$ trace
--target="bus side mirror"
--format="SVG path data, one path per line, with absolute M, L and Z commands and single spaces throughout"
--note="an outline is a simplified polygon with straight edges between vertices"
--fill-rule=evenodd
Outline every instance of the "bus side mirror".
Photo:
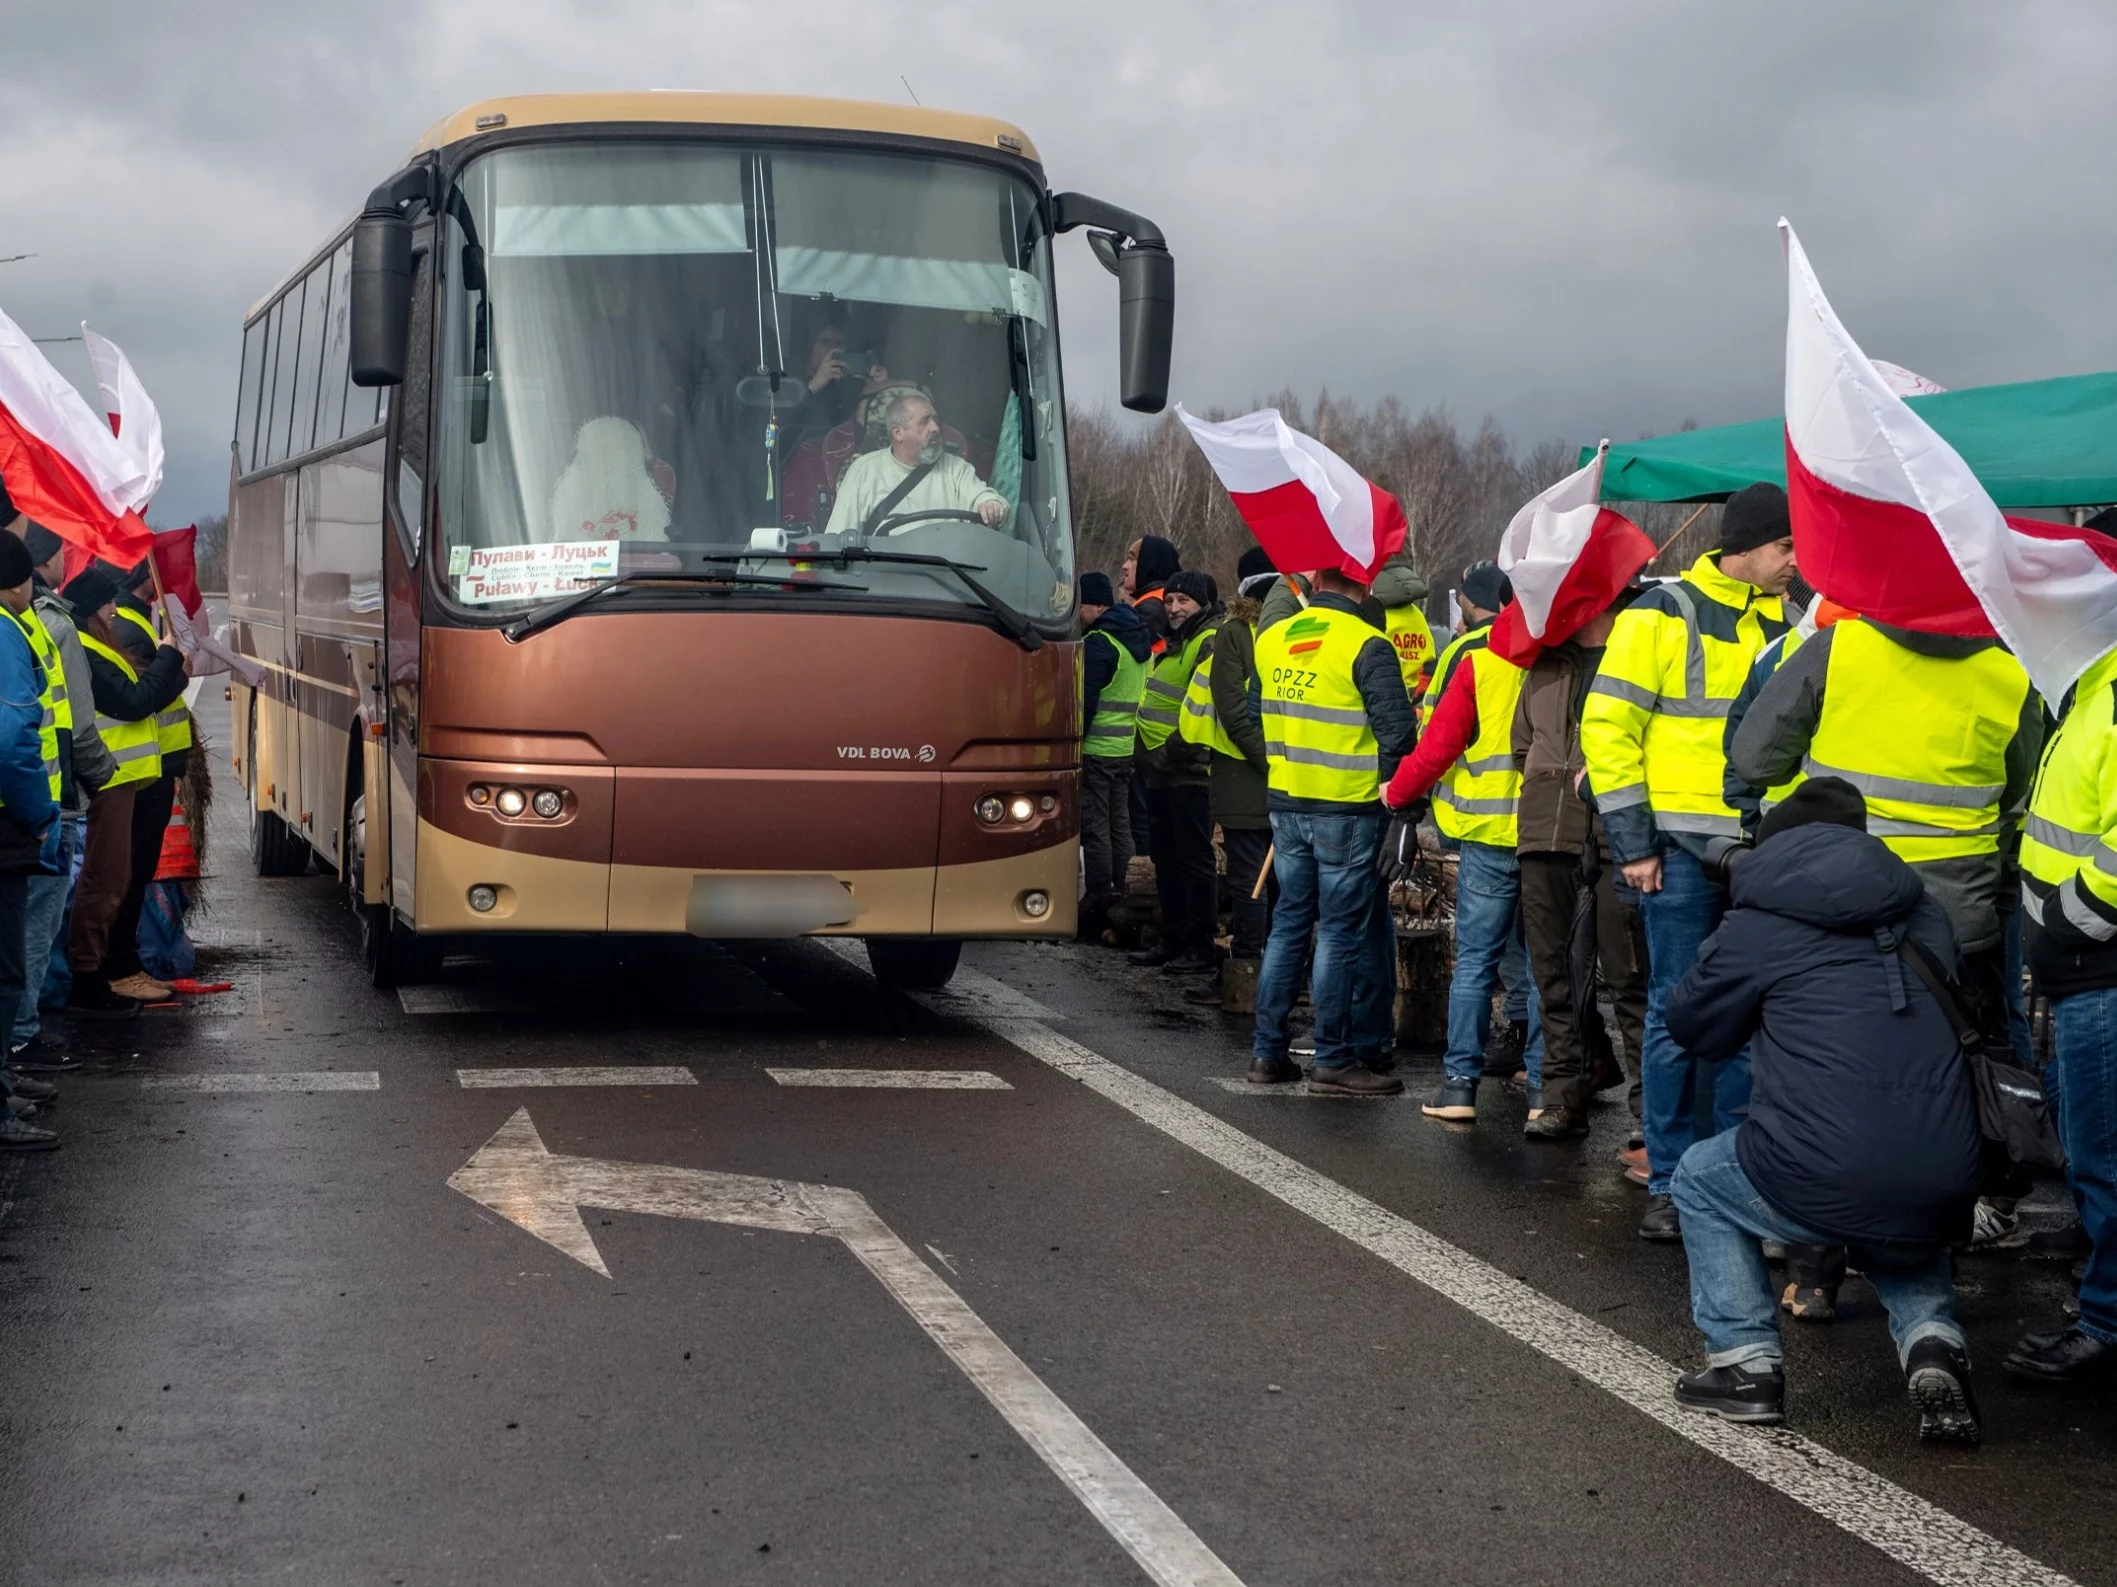
M 1119 255 L 1121 403 L 1126 409 L 1149 413 L 1160 412 L 1166 404 L 1170 380 L 1175 302 L 1175 272 L 1173 258 L 1166 247 L 1136 243 Z
M 362 387 L 396 386 L 404 380 L 412 277 L 411 226 L 409 219 L 394 208 L 385 213 L 362 213 L 351 236 L 350 361 L 352 384 Z

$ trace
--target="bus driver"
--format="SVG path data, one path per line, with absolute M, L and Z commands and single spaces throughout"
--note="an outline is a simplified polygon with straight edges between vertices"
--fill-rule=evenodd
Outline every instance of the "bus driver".
M 950 510 L 973 512 L 989 527 L 999 528 L 1009 514 L 1006 499 L 979 478 L 965 458 L 945 450 L 940 439 L 941 426 L 933 403 L 921 393 L 906 391 L 893 398 L 887 408 L 888 447 L 858 456 L 846 467 L 827 527 L 828 532 L 871 534 L 882 520 L 897 515 Z

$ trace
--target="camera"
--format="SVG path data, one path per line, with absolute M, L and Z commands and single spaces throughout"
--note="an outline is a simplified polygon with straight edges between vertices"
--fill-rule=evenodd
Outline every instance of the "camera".
M 1746 836 L 1741 838 L 1719 837 L 1708 838 L 1701 861 L 1701 868 L 1709 881 L 1723 888 L 1729 887 L 1735 867 L 1753 851 L 1754 841 Z

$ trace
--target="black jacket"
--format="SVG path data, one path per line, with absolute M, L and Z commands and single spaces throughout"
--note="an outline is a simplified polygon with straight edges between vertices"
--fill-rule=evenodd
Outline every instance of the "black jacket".
M 94 650 L 87 650 L 96 712 L 123 721 L 137 721 L 157 715 L 184 694 L 188 681 L 180 651 L 166 644 L 157 650 L 151 663 L 139 670 L 138 682 L 128 679 L 116 664 Z
M 1150 750 L 1141 741 L 1136 748 L 1135 767 L 1149 787 L 1208 786 L 1214 754 L 1206 745 L 1185 740 L 1175 731 L 1158 747 Z M 1188 620 L 1169 630 L 1164 660 L 1181 652 L 1202 630 L 1215 629 L 1225 621 L 1225 609 L 1217 603 L 1193 614 Z M 1200 664 L 1213 652 L 1210 639 L 1201 647 Z
M 1741 860 L 1731 882 L 1732 907 L 1671 996 L 1666 1025 L 1678 1044 L 1700 1058 L 1719 1061 L 1750 1045 L 1753 1098 L 1737 1138 L 1737 1159 L 1761 1196 L 1781 1213 L 1835 1240 L 1854 1245 L 1936 1245 L 1964 1236 L 1981 1179 L 1981 1146 L 1968 1072 L 1947 1017 L 1923 983 L 1882 942 L 1905 930 L 1951 975 L 1958 955 L 1947 916 L 1911 868 L 1866 832 L 1813 823 L 1776 834 Z
M 1102 692 L 1116 676 L 1119 652 L 1110 644 L 1087 642 L 1084 634 L 1083 669 L 1083 723 L 1092 722 Z M 1138 661 L 1147 662 L 1151 654 L 1151 641 L 1133 610 L 1124 606 L 1111 606 L 1086 631 L 1104 634 Z

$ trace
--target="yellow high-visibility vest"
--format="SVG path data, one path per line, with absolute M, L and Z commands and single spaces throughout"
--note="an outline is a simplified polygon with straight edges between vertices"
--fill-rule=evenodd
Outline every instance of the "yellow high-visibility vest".
M 1192 676 L 1182 704 L 1178 733 L 1183 742 L 1201 745 L 1215 752 L 1239 759 L 1242 753 L 1218 722 L 1211 686 L 1213 656 L 1209 653 L 1202 657 Z
M 2104 946 L 2117 940 L 2117 651 L 2111 651 L 2086 672 L 2075 687 L 2073 704 L 2046 747 L 2031 799 L 2020 850 L 2025 919 L 2079 951 L 2081 938 Z
M 1431 795 L 1435 824 L 1442 834 L 1456 840 L 1477 842 L 1513 849 L 1519 840 L 1518 808 L 1523 776 L 1512 752 L 1512 728 L 1527 671 L 1483 646 L 1470 651 L 1459 665 L 1470 665 L 1478 716 L 1477 736 L 1437 785 Z
M 1416 604 L 1386 609 L 1385 632 L 1398 656 L 1408 694 L 1417 696 L 1422 675 L 1435 662 L 1434 643 L 1430 625 L 1422 610 Z
M 190 715 L 180 697 L 163 710 L 156 718 L 159 750 L 164 757 L 192 747 L 193 737 Z M 158 649 L 164 642 L 146 616 L 121 603 L 117 608 L 118 617 L 131 620 Z
M 1787 629 L 1781 601 L 1723 573 L 1707 552 L 1676 583 L 1657 585 L 1618 615 L 1582 712 L 1582 745 L 1597 805 L 1604 814 L 1645 804 L 1658 828 L 1665 832 L 1734 837 L 1741 835 L 1741 818 L 1724 797 L 1726 766 L 1723 744 L 1725 720 L 1759 650 Z
M 1867 803 L 1867 830 L 1909 863 L 1998 851 L 2007 749 L 2016 736 L 2031 684 L 2019 660 L 1997 645 L 1960 658 L 1922 656 L 1862 620 L 1849 618 L 1832 628 L 1821 715 L 1802 767 L 1805 777 L 1840 777 L 1859 789 Z
M 1427 731 L 1442 694 L 1465 653 L 1485 646 L 1489 641 L 1489 623 L 1457 635 L 1441 650 L 1434 663 L 1428 687 L 1418 702 L 1418 727 L 1421 734 Z
M 1139 744 L 1148 751 L 1160 748 L 1177 729 L 1187 691 L 1209 641 L 1218 628 L 1216 624 L 1194 635 L 1179 649 L 1165 651 L 1152 663 L 1138 715 Z
M 1116 672 L 1097 697 L 1096 715 L 1087 724 L 1083 742 L 1083 754 L 1095 758 L 1129 759 L 1134 751 L 1137 717 L 1148 674 L 1147 662 L 1134 657 L 1130 650 L 1108 633 L 1091 630 L 1084 637 L 1083 656 L 1089 646 L 1099 641 L 1112 647 L 1116 655 Z
M 14 615 L 37 661 L 41 676 L 40 751 L 52 798 L 59 800 L 63 782 L 57 736 L 62 729 L 70 732 L 72 723 L 71 710 L 64 681 L 62 663 L 55 643 L 35 612 L 31 609 Z
M 1254 666 L 1260 684 L 1262 725 L 1268 756 L 1268 785 L 1274 791 L 1293 797 L 1357 805 L 1373 805 L 1380 797 L 1379 745 L 1352 670 L 1361 651 L 1378 631 L 1359 615 L 1313 605 L 1296 617 L 1277 623 L 1257 636 Z
M 126 722 L 98 711 L 95 719 L 98 730 L 118 767 L 105 788 L 156 781 L 160 776 L 161 764 L 157 720 L 152 717 Z M 137 683 L 139 675 L 128 658 L 83 629 L 78 636 L 85 647 L 118 667 L 130 681 Z

